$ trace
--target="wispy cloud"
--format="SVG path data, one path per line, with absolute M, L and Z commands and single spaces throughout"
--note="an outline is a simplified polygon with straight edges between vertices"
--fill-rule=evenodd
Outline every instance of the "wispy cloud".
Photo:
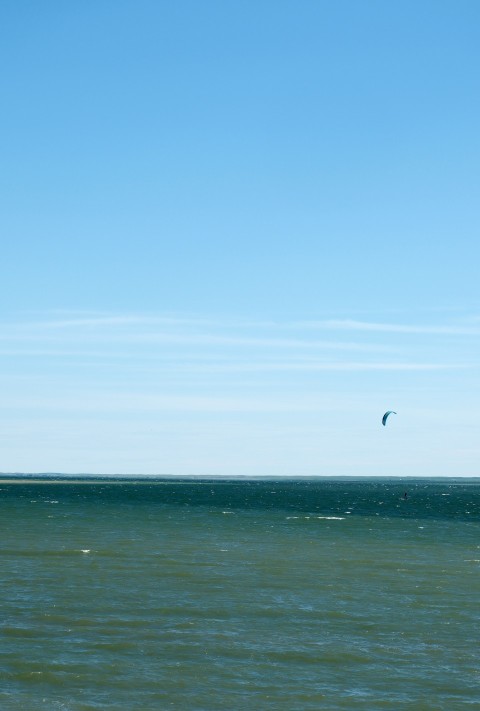
M 466 369 L 474 366 L 462 363 L 385 362 L 269 362 L 245 362 L 198 364 L 193 363 L 185 364 L 175 364 L 174 369 L 202 372 L 263 372 L 308 372 L 335 371 L 339 372 L 380 371 L 428 371 Z
M 220 322 L 213 319 L 189 316 L 136 314 L 63 314 L 58 319 L 53 316 L 32 321 L 7 322 L 0 326 L 0 355 L 61 358 L 107 359 L 117 362 L 131 357 L 137 363 L 156 360 L 161 368 L 206 372 L 359 371 L 413 371 L 469 368 L 474 365 L 471 355 L 458 348 L 456 353 L 449 349 L 439 353 L 437 336 L 480 336 L 480 326 L 459 324 L 455 325 L 410 325 L 348 319 L 275 323 Z M 420 351 L 413 341 L 391 342 L 390 334 L 434 335 L 434 339 Z M 322 339 L 317 337 L 319 331 L 338 332 L 339 338 Z M 347 340 L 343 334 L 360 333 L 358 340 Z M 295 334 L 287 332 L 293 328 L 298 329 Z
M 423 335 L 471 335 L 475 336 L 480 335 L 480 327 L 460 325 L 420 325 L 388 323 L 382 323 L 345 319 L 339 320 L 306 321 L 298 322 L 293 325 L 298 328 L 320 330 L 355 331 L 385 333 L 414 334 Z
M 410 324 L 351 319 L 352 318 L 286 321 L 249 320 L 235 319 L 227 321 L 196 315 L 119 313 L 69 312 L 60 311 L 41 316 L 36 319 L 10 321 L 3 324 L 3 328 L 14 327 L 20 330 L 50 330 L 101 329 L 106 328 L 119 329 L 128 328 L 133 329 L 146 328 L 150 329 L 163 328 L 209 328 L 216 330 L 234 329 L 238 331 L 259 330 L 265 331 L 289 329 L 352 331 L 380 332 L 384 333 L 480 335 L 480 316 L 473 316 L 453 324 Z
M 17 328 L 24 330 L 70 330 L 90 328 L 95 329 L 110 327 L 118 328 L 129 327 L 159 327 L 163 326 L 174 327 L 197 326 L 210 326 L 219 325 L 209 319 L 169 316 L 158 316 L 135 314 L 91 314 L 86 316 L 81 315 L 59 318 L 41 318 L 37 320 L 20 321 L 14 324 Z
M 30 343 L 34 342 L 48 344 L 81 342 L 83 353 L 86 349 L 86 344 L 107 344 L 122 343 L 128 345 L 161 345 L 204 347 L 328 350 L 369 352 L 385 352 L 391 348 L 384 344 L 312 339 L 308 333 L 302 337 L 287 338 L 282 335 L 272 335 L 272 327 L 266 329 L 264 323 L 250 324 L 232 322 L 224 324 L 209 319 L 134 315 L 100 315 L 65 319 L 5 323 L 0 328 L 0 340 L 4 343 Z

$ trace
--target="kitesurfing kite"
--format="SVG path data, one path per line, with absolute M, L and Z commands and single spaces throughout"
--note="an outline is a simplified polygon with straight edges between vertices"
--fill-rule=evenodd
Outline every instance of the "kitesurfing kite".
M 388 417 L 392 414 L 397 414 L 396 412 L 392 411 L 386 411 L 382 418 L 382 423 L 385 427 Z

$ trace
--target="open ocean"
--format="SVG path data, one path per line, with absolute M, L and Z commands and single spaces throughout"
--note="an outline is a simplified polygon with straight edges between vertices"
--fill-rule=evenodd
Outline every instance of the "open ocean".
M 194 480 L 6 480 L 0 481 L 1 541 L 0 710 L 46 710 L 185 711 L 244 710 L 307 711 L 347 709 L 438 710 L 480 709 L 480 480 L 426 479 Z

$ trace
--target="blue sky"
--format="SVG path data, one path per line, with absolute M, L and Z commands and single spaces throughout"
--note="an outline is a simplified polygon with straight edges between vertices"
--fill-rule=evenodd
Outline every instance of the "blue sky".
M 0 471 L 114 473 L 288 475 L 479 475 L 478 414 L 480 314 L 478 279 L 480 256 L 478 197 L 479 183 L 480 7 L 476 1 L 211 1 L 103 0 L 81 3 L 5 1 L 0 9 L 1 108 L 0 221 L 2 240 L 0 359 Z M 385 429 L 379 422 L 386 408 L 399 412 Z

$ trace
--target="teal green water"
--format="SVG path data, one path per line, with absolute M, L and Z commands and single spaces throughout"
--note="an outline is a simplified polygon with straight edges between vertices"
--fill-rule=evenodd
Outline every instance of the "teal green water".
M 0 482 L 1 540 L 0 710 L 37 709 L 148 711 L 168 709 L 213 711 L 217 709 L 298 711 L 340 709 L 448 710 L 480 708 L 479 618 L 480 568 L 480 483 L 447 480 L 175 481 L 149 482 Z

